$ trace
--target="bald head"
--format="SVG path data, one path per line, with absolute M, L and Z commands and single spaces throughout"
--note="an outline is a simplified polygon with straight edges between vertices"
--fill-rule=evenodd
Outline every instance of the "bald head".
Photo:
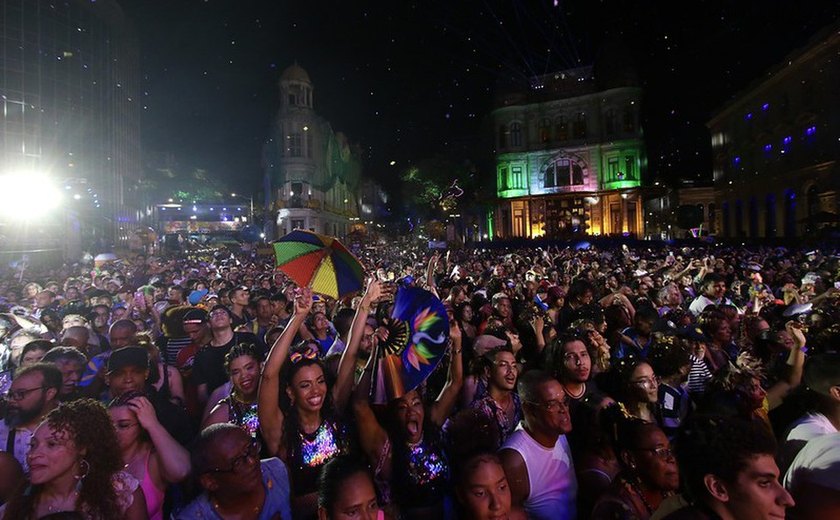
M 129 345 L 139 330 L 137 326 L 133 321 L 126 319 L 121 319 L 116 321 L 110 326 L 108 335 L 110 344 L 113 349 L 121 348 Z
M 65 346 L 69 346 L 84 350 L 87 346 L 90 338 L 89 330 L 85 327 L 81 326 L 72 326 L 67 328 L 62 332 L 61 341 L 61 345 Z

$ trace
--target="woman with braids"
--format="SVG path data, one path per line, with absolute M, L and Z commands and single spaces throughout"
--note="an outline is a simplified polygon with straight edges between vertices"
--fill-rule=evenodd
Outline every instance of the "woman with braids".
M 165 492 L 168 485 L 183 481 L 190 474 L 190 456 L 186 449 L 175 440 L 158 421 L 154 408 L 150 401 L 140 392 L 127 392 L 112 401 L 109 405 L 109 413 L 116 432 L 117 440 L 125 470 L 138 480 L 144 496 L 149 520 L 163 520 L 163 507 Z
M 258 402 L 258 391 L 262 361 L 262 357 L 256 345 L 248 343 L 234 345 L 225 356 L 225 369 L 229 376 L 231 384 L 231 390 L 228 396 L 218 402 L 204 422 L 203 427 L 218 423 L 232 423 L 244 428 L 251 437 L 261 440 L 259 429 Z
M 258 392 L 258 416 L 260 428 L 269 455 L 281 458 L 289 466 L 292 508 L 298 518 L 313 518 L 317 513 L 318 477 L 324 464 L 335 456 L 348 452 L 350 438 L 347 427 L 339 417 L 346 404 L 352 384 L 354 359 L 348 355 L 342 356 L 335 385 L 330 390 L 326 380 L 326 373 L 319 357 L 319 345 L 311 340 L 290 348 L 295 335 L 311 311 L 313 299 L 311 289 L 302 289 L 295 299 L 293 316 L 284 331 L 271 348 L 262 371 Z M 370 289 L 359 306 L 360 311 L 370 309 Z M 282 393 L 284 401 L 281 407 L 281 380 L 286 384 Z
M 610 440 L 620 467 L 620 472 L 606 492 L 597 500 L 591 516 L 592 519 L 646 520 L 659 508 L 665 498 L 673 494 L 679 488 L 679 476 L 676 460 L 670 446 L 669 440 L 657 425 L 632 416 L 620 405 L 612 405 L 602 411 L 600 422 Z
M 145 501 L 138 480 L 126 472 L 120 471 L 123 465 L 116 436 L 107 411 L 103 405 L 91 399 L 80 399 L 65 403 L 50 412 L 33 434 L 27 460 L 30 470 L 29 485 L 22 485 L 0 513 L 4 520 L 33 520 L 50 514 L 67 511 L 78 511 L 85 519 L 106 520 L 116 519 L 139 520 L 147 518 Z

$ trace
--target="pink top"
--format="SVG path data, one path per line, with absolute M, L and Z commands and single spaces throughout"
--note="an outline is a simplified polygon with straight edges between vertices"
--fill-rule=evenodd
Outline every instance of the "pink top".
M 145 461 L 145 473 L 140 486 L 143 492 L 146 503 L 149 520 L 163 520 L 163 506 L 165 491 L 157 488 L 151 477 L 149 470 L 149 462 L 151 451 L 147 454 Z

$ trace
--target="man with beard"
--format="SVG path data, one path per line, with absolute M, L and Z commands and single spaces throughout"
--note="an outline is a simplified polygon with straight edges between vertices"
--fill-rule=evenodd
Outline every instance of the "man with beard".
M 511 489 L 512 505 L 525 508 L 528 518 L 541 519 L 576 519 L 577 480 L 566 435 L 572 428 L 568 405 L 568 397 L 562 385 L 546 371 L 532 369 L 520 378 L 518 392 L 523 404 L 524 419 L 505 443 L 499 453 Z
M 62 373 L 54 365 L 47 363 L 37 363 L 20 369 L 12 383 L 8 393 L 5 419 L 0 425 L 0 450 L 13 454 L 23 467 L 24 471 L 28 473 L 28 466 L 26 461 L 30 440 L 34 431 L 49 411 L 58 405 L 57 397 L 62 386 Z

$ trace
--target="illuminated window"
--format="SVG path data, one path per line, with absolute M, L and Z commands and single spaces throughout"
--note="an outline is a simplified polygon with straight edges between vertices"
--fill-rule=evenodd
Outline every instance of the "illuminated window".
M 508 180 L 508 169 L 505 165 L 499 168 L 499 182 L 500 190 L 505 190 L 509 189 Z
M 544 181 L 544 186 L 547 188 L 571 186 L 580 185 L 584 185 L 583 170 L 579 165 L 566 158 L 561 158 L 549 163 L 546 167 L 543 175 Z
M 523 171 L 521 166 L 511 166 L 511 186 L 518 189 L 525 188 L 525 184 L 524 180 Z
M 607 167 L 609 181 L 613 181 L 618 180 L 619 176 L 619 162 L 618 158 L 614 157 L 608 159 L 608 169 Z
M 518 147 L 522 145 L 522 135 L 521 126 L 519 122 L 515 122 L 510 124 L 510 145 L 514 147 Z
M 635 173 L 635 158 L 632 156 L 625 156 L 625 168 L 624 172 L 626 176 L 626 179 L 631 179 L 635 178 L 634 171 Z

